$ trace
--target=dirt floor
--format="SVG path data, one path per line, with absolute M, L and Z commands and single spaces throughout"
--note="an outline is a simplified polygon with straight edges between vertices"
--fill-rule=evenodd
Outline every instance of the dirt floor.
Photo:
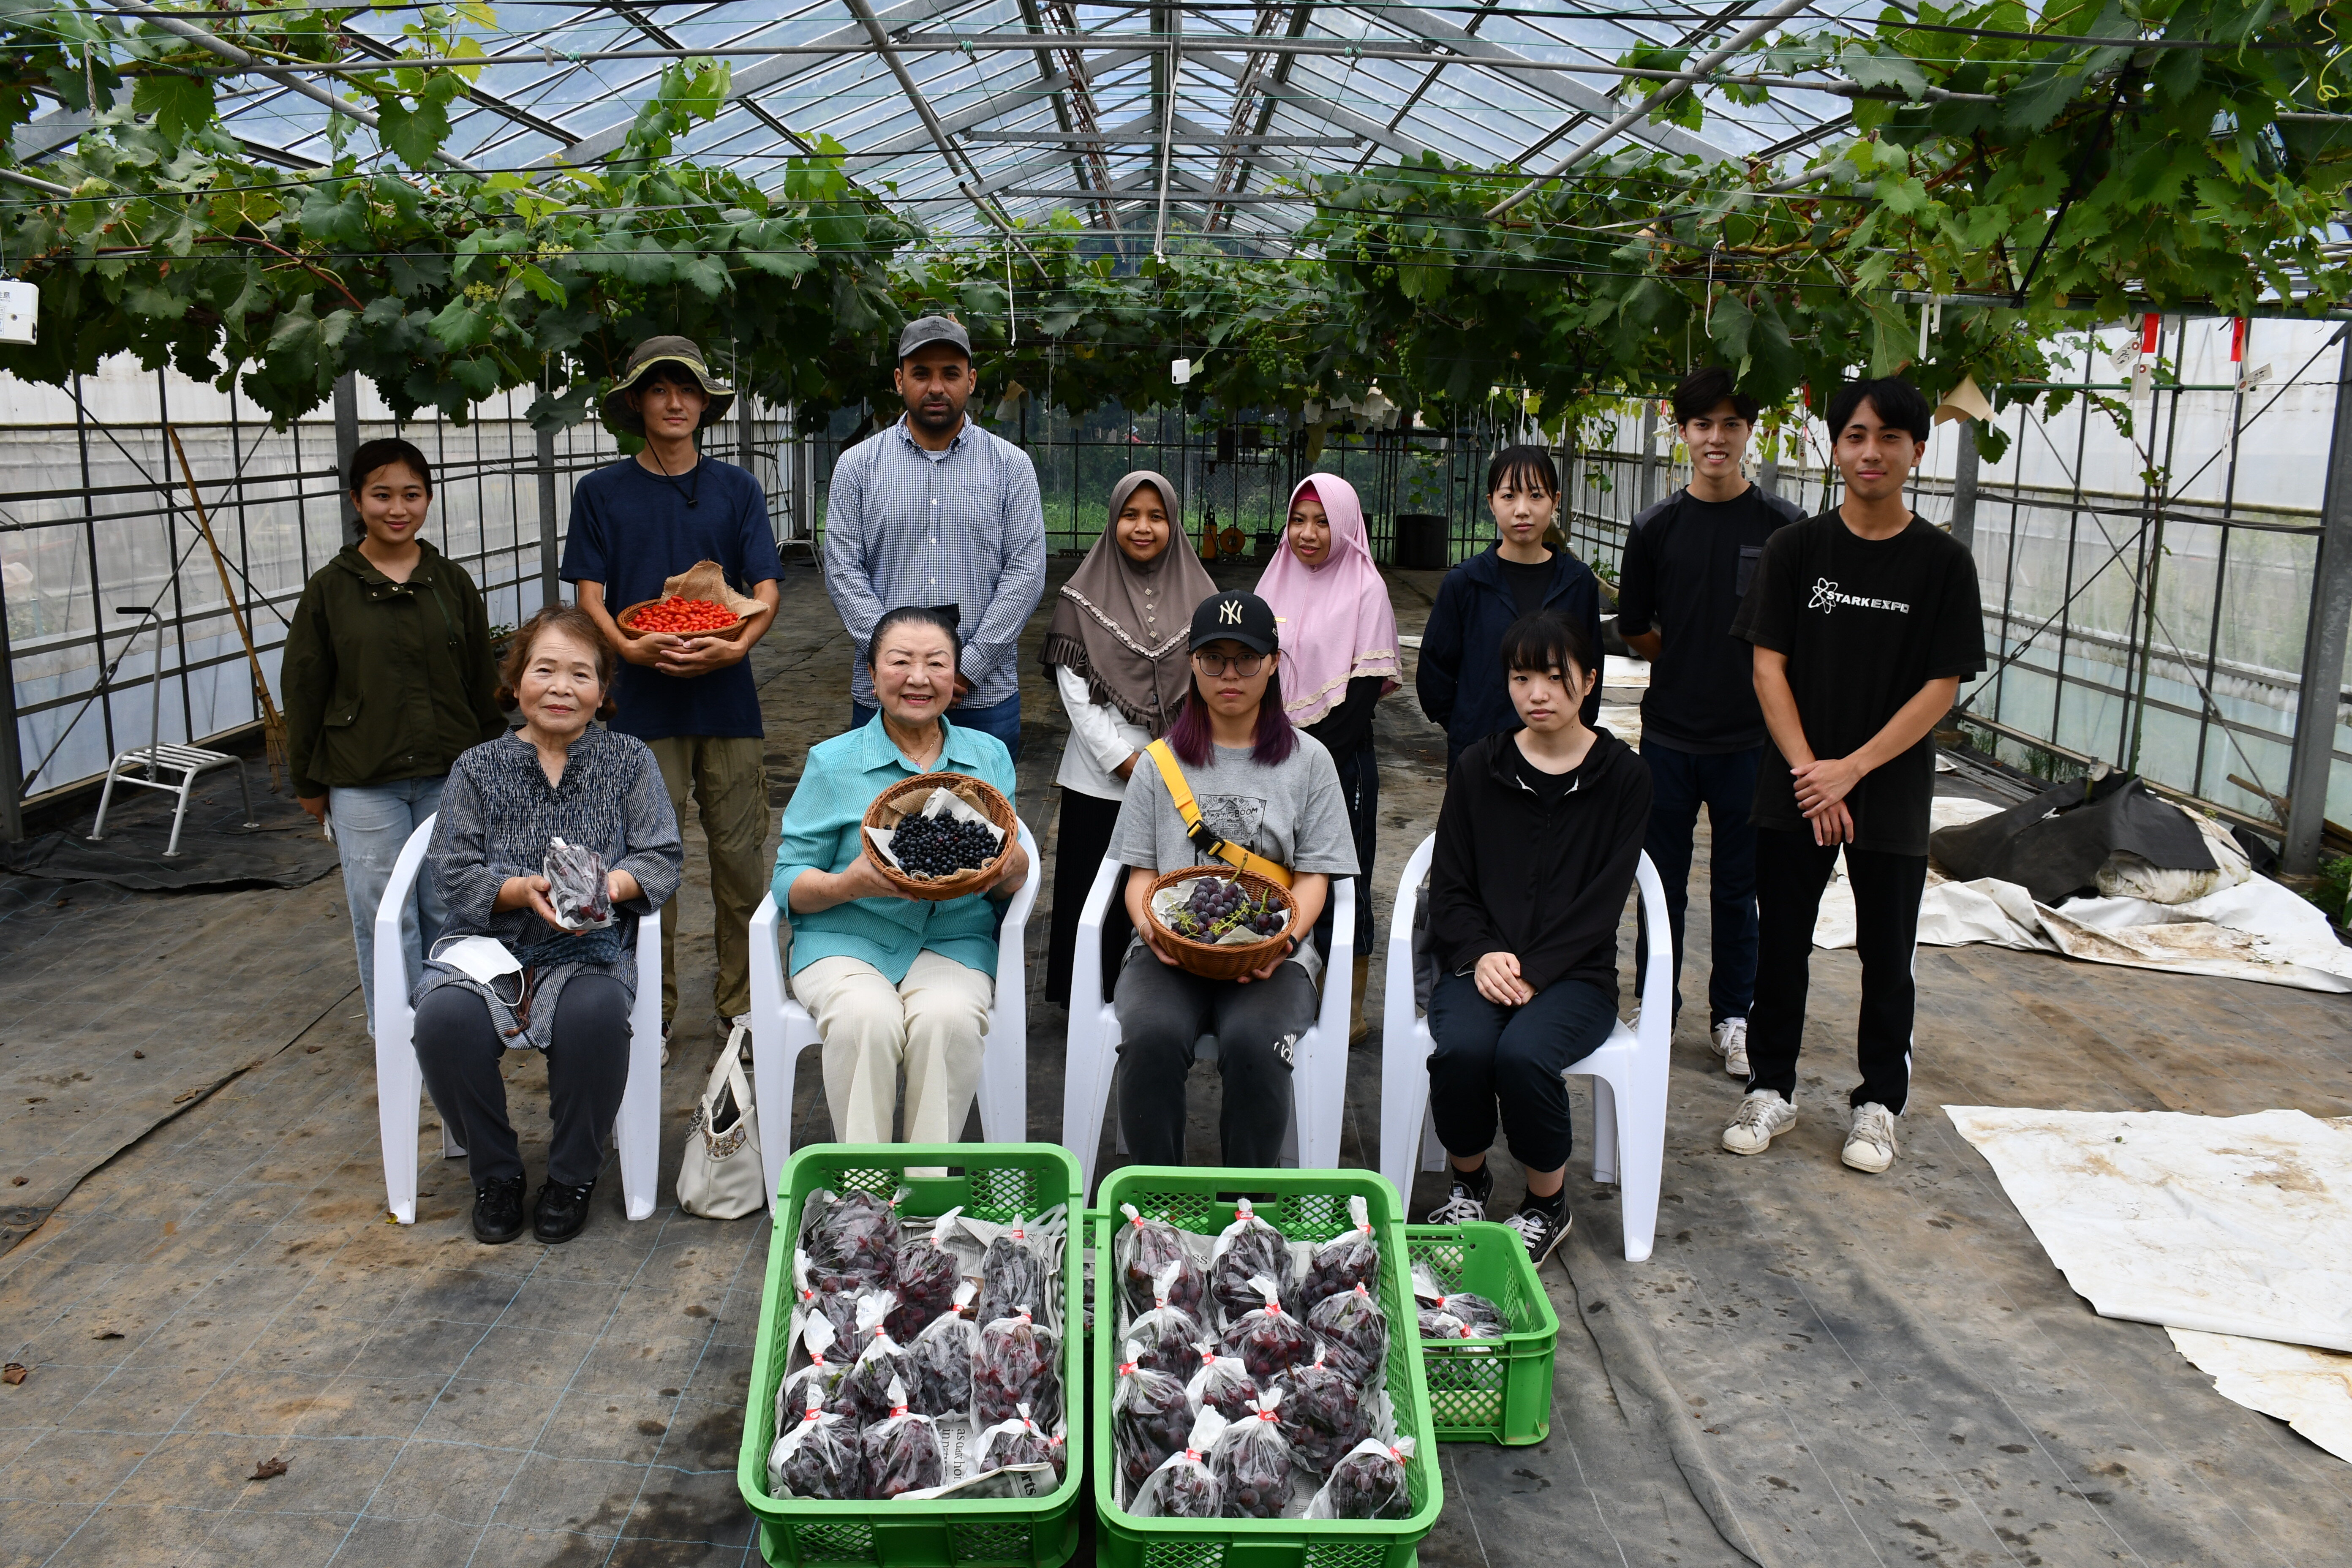
M 338 877 L 287 891 L 157 894 L 0 879 L 0 1183 L 1 1221 L 0 1356 L 29 1369 L 22 1385 L 0 1387 L 0 1564 L 744 1563 L 751 1527 L 734 1478 L 769 1226 L 685 1217 L 669 1199 L 691 1097 L 711 1060 L 709 903 L 691 822 L 677 1059 L 666 1078 L 662 1207 L 630 1225 L 609 1172 L 590 1229 L 562 1248 L 475 1244 L 462 1164 L 442 1163 L 429 1105 L 417 1226 L 385 1219 L 373 1080 Z M 1446 1447 L 1447 1510 L 1421 1556 L 1433 1568 L 1512 1563 L 2328 1563 L 2345 1562 L 2352 1495 L 2345 1467 L 2275 1423 L 2221 1398 L 2153 1327 L 2099 1320 L 2069 1289 L 1940 1104 L 2352 1113 L 2352 1040 L 2341 998 L 1977 948 L 1921 952 L 1917 1082 L 1896 1169 L 1871 1179 L 1838 1165 L 1856 969 L 1850 952 L 1818 952 L 1800 1124 L 1765 1156 L 1739 1161 L 1715 1142 L 1738 1092 L 1706 1047 L 1696 1008 L 1676 1039 L 1658 1247 L 1648 1263 L 1625 1264 L 1613 1194 L 1570 1170 L 1576 1233 L 1545 1278 L 1560 1315 L 1551 1436 L 1529 1448 Z M 787 799 L 807 746 L 846 721 L 848 647 L 809 567 L 793 565 L 780 624 L 754 656 L 769 721 L 772 801 Z M 1439 801 L 1444 743 L 1405 694 L 1382 705 L 1383 835 L 1372 890 L 1383 931 L 1396 876 Z M 1019 803 L 1050 854 L 1061 715 L 1030 668 Z M 1059 1139 L 1062 1018 L 1032 992 L 1031 1134 Z M 1353 1055 L 1344 1159 L 1359 1164 L 1377 1152 L 1378 1037 Z M 525 1052 L 508 1063 L 532 1169 L 544 1147 L 543 1069 Z M 1401 573 L 1392 581 L 1403 630 L 1418 630 L 1436 578 Z M 793 1097 L 796 1141 L 827 1135 L 813 1062 Z M 1215 1086 L 1195 1079 L 1192 1154 L 1214 1158 Z M 1691 979 L 1704 986 L 1705 920 L 1695 921 Z M 1031 951 L 1040 955 L 1051 912 L 1040 898 Z

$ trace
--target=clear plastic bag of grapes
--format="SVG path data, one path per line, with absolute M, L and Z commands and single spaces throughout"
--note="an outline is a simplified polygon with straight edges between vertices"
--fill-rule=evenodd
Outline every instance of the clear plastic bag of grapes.
M 977 1319 L 983 1326 L 1020 1311 L 1031 1311 L 1043 1321 L 1053 1322 L 1054 1269 L 1045 1248 L 1051 1237 L 1017 1219 L 987 1245 L 982 1259 Z
M 550 884 L 546 899 L 567 931 L 576 931 L 610 929 L 614 917 L 606 870 L 600 854 L 585 847 L 570 844 L 559 837 L 551 837 L 543 860 L 543 873 Z
M 1312 1519 L 1401 1520 L 1411 1516 L 1412 1510 L 1406 1466 L 1415 1450 L 1415 1439 L 1406 1435 L 1391 1446 L 1372 1437 L 1364 1440 L 1335 1464 L 1329 1479 L 1309 1502 L 1306 1517 Z
M 1025 1306 L 1013 1315 L 982 1325 L 973 1364 L 973 1420 L 985 1426 L 1012 1418 L 1024 1404 L 1032 1407 L 1042 1419 L 1054 1420 L 1061 1417 L 1063 1404 L 1060 1374 L 1056 1361 L 1057 1340 L 1052 1331 L 1034 1321 Z
M 1507 1331 L 1507 1322 L 1499 1308 L 1484 1297 L 1469 1292 L 1448 1293 L 1426 1262 L 1416 1262 L 1411 1276 L 1418 1310 L 1420 1337 L 1425 1340 L 1499 1339 Z
M 892 1394 L 893 1385 L 902 1385 L 911 1379 L 912 1366 L 906 1352 L 889 1335 L 884 1323 L 895 1303 L 889 1293 L 882 1290 L 859 1300 L 857 1355 L 844 1376 L 837 1394 L 840 1406 L 863 1426 L 884 1417 L 892 1404 L 907 1403 L 904 1392 Z
M 1273 1226 L 1256 1215 L 1251 1199 L 1237 1199 L 1234 1220 L 1217 1237 L 1211 1267 L 1211 1289 L 1227 1324 L 1257 1308 L 1261 1298 L 1254 1281 L 1261 1276 L 1274 1282 L 1277 1295 L 1287 1286 L 1291 1261 L 1287 1243 Z
M 961 1260 L 945 1243 L 961 1212 L 960 1205 L 937 1217 L 925 1237 L 900 1245 L 894 1258 L 887 1283 L 898 1301 L 886 1325 L 893 1338 L 905 1344 L 952 1305 L 961 1278 Z
M 964 1314 L 977 1292 L 975 1283 L 963 1280 L 949 1310 L 934 1318 L 907 1347 L 912 1375 L 909 1404 L 916 1412 L 938 1417 L 967 1415 L 971 1405 L 971 1372 L 979 1343 L 978 1325 Z
M 1288 1374 L 1281 1412 L 1282 1427 L 1298 1466 L 1318 1476 L 1327 1475 L 1339 1459 L 1372 1433 L 1371 1420 L 1361 1385 L 1329 1363 L 1324 1347 L 1319 1345 L 1315 1362 Z
M 865 1497 L 873 1500 L 887 1500 L 909 1491 L 944 1485 L 944 1459 L 937 1424 L 932 1418 L 910 1412 L 903 1383 L 894 1382 L 888 1391 L 890 1402 L 884 1418 L 864 1428 L 859 1439 Z
M 1299 1319 L 1283 1310 L 1271 1279 L 1262 1275 L 1252 1280 L 1260 1304 L 1231 1323 L 1220 1343 L 1223 1352 L 1239 1358 L 1263 1391 L 1295 1367 L 1310 1363 L 1314 1352 L 1314 1336 Z
M 1242 1419 L 1254 1406 L 1262 1389 L 1239 1355 L 1220 1353 L 1205 1342 L 1195 1347 L 1201 1353 L 1201 1365 L 1187 1386 L 1187 1394 L 1192 1409 L 1214 1408 L 1229 1421 Z
M 814 1405 L 848 1415 L 839 1402 L 838 1390 L 847 1368 L 846 1362 L 828 1358 L 837 1341 L 832 1323 L 820 1313 L 808 1313 L 803 1321 L 800 1341 L 809 1355 L 809 1364 L 789 1373 L 780 1387 L 776 1404 L 776 1431 L 782 1432 L 802 1412 Z
M 862 1286 L 877 1286 L 887 1279 L 898 1247 L 899 1226 L 897 1205 L 907 1194 L 902 1187 L 898 1197 L 887 1200 L 859 1189 L 837 1194 L 828 1189 L 815 1189 L 804 1203 L 800 1238 L 802 1247 L 808 1253 L 814 1271 L 814 1282 L 819 1290 L 835 1292 Z
M 1137 1346 L 1129 1342 L 1117 1368 L 1112 1401 L 1114 1456 L 1120 1489 L 1131 1496 L 1171 1454 L 1182 1448 L 1195 1415 L 1183 1382 L 1139 1364 Z
M 859 1298 L 873 1293 L 871 1287 L 853 1285 L 826 1290 L 815 1284 L 818 1275 L 805 1250 L 796 1250 L 794 1257 L 795 1308 L 800 1314 L 826 1317 L 834 1328 L 834 1343 L 844 1348 L 846 1355 L 854 1356 L 857 1337 L 856 1316 Z
M 1316 1247 L 1307 1271 L 1297 1293 L 1296 1310 L 1310 1315 L 1316 1306 L 1328 1297 L 1343 1294 L 1360 1284 L 1376 1293 L 1379 1287 L 1379 1251 L 1365 1197 L 1360 1194 L 1349 1197 L 1349 1227 Z
M 1215 1519 L 1223 1513 L 1223 1489 L 1210 1466 L 1209 1457 L 1228 1427 L 1224 1418 L 1213 1410 L 1203 1410 L 1195 1416 L 1181 1447 L 1174 1450 L 1138 1488 L 1127 1511 L 1139 1517 Z
M 1363 1387 L 1378 1386 L 1384 1382 L 1390 1342 L 1390 1325 L 1375 1297 L 1360 1282 L 1344 1294 L 1328 1297 L 1307 1316 L 1307 1328 L 1327 1347 L 1330 1363 Z
M 829 1500 L 856 1500 L 863 1493 L 863 1478 L 857 1430 L 853 1424 L 837 1413 L 813 1403 L 805 1406 L 801 1418 L 788 1426 L 779 1422 L 779 1436 L 772 1447 L 767 1468 L 769 1495 Z
M 1128 1223 L 1120 1226 L 1114 1237 L 1114 1258 L 1118 1263 L 1128 1306 L 1138 1313 L 1150 1309 L 1157 1295 L 1163 1295 L 1171 1303 L 1198 1314 L 1206 1290 L 1205 1273 L 1192 1257 L 1179 1229 L 1163 1220 L 1145 1218 L 1132 1203 L 1120 1205 Z M 1180 1268 L 1174 1287 L 1163 1292 L 1156 1289 L 1161 1271 L 1172 1263 Z
M 1276 1387 L 1262 1394 L 1249 1417 L 1231 1424 L 1212 1450 L 1211 1468 L 1223 1492 L 1222 1518 L 1282 1518 L 1291 1503 L 1294 1461 L 1289 1443 L 1282 1435 L 1279 1408 L 1285 1391 Z
M 1128 1340 L 1141 1346 L 1143 1364 L 1187 1381 L 1198 1368 L 1200 1356 L 1196 1344 L 1205 1337 L 1205 1330 L 1196 1316 L 1173 1303 L 1167 1294 L 1181 1279 L 1182 1266 L 1171 1260 L 1163 1269 L 1157 1282 L 1153 1308 L 1134 1317 L 1125 1332 Z
M 974 1449 L 973 1474 L 1020 1465 L 1054 1464 L 1057 1450 L 1051 1435 L 1038 1426 L 1025 1405 L 1014 1416 L 982 1430 Z

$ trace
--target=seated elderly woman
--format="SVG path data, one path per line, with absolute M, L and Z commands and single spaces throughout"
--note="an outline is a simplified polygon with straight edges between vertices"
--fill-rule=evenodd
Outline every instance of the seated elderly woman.
M 979 778 L 1012 800 L 1016 787 L 1013 762 L 1003 743 L 985 731 L 955 724 L 948 712 L 956 694 L 960 641 L 952 614 L 906 606 L 883 616 L 867 647 L 879 710 L 866 725 L 814 746 L 783 816 L 772 892 L 792 922 L 791 987 L 823 1036 L 823 1077 L 837 1142 L 889 1142 L 904 1064 L 907 1142 L 948 1142 L 959 1139 L 977 1089 L 997 958 L 998 904 L 1018 891 L 1032 869 L 1017 840 L 990 885 L 965 896 L 936 902 L 902 897 L 864 853 L 863 816 L 877 795 L 904 778 L 948 771 Z
M 637 921 L 654 913 L 677 888 L 683 860 L 679 833 L 656 759 L 642 741 L 592 725 L 592 718 L 611 716 L 615 657 L 588 616 L 574 606 L 543 608 L 518 631 L 500 672 L 499 702 L 520 710 L 522 728 L 459 754 L 446 780 L 428 857 L 429 874 L 449 916 L 416 987 L 414 1043 L 432 1100 L 467 1153 L 476 1190 L 472 1226 L 480 1242 L 502 1244 L 521 1233 L 526 1180 L 500 1071 L 504 1049 L 533 1046 L 546 1054 L 552 1130 L 546 1177 L 532 1215 L 533 1234 L 542 1242 L 565 1242 L 582 1229 L 628 1074 Z M 552 904 L 543 868 L 552 837 L 601 857 L 614 919 L 583 931 L 567 931 Z M 460 957 L 491 978 L 479 981 L 450 960 Z M 468 937 L 490 939 L 455 952 L 451 945 Z

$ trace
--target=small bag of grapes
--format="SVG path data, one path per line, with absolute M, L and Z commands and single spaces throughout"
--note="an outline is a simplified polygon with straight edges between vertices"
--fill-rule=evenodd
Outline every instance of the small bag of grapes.
M 570 844 L 558 836 L 551 838 L 543 861 L 543 873 L 550 885 L 545 897 L 567 931 L 611 929 L 614 915 L 606 870 L 600 854 L 585 847 Z
M 1365 1285 L 1359 1283 L 1346 1293 L 1327 1298 L 1308 1315 L 1307 1328 L 1326 1344 L 1331 1363 L 1362 1387 L 1376 1387 L 1383 1384 L 1390 1345 L 1389 1321 Z
M 856 1313 L 859 1296 L 871 1293 L 869 1288 L 852 1286 L 826 1290 L 816 1285 L 817 1273 L 805 1249 L 794 1251 L 794 1284 L 796 1310 L 804 1316 L 822 1316 L 830 1321 L 834 1330 L 833 1343 L 845 1347 L 854 1345 L 856 1339 Z
M 1360 1194 L 1349 1198 L 1349 1228 L 1316 1247 L 1307 1273 L 1297 1293 L 1296 1310 L 1310 1315 L 1317 1305 L 1328 1297 L 1342 1294 L 1360 1285 L 1376 1292 L 1379 1285 L 1379 1252 L 1365 1198 Z
M 894 1394 L 892 1390 L 911 1379 L 913 1369 L 908 1354 L 888 1334 L 884 1323 L 895 1302 L 889 1293 L 882 1290 L 859 1299 L 857 1355 L 842 1380 L 838 1394 L 840 1405 L 862 1426 L 881 1419 L 892 1405 L 908 1403 L 904 1389 Z
M 1042 1419 L 1054 1420 L 1062 1416 L 1063 1397 L 1055 1358 L 1058 1342 L 1051 1330 L 1034 1321 L 1024 1306 L 1013 1315 L 982 1326 L 972 1373 L 974 1422 L 989 1426 L 1013 1417 L 1024 1405 L 1033 1407 Z
M 1187 1437 L 1138 1489 L 1127 1511 L 1139 1517 L 1214 1519 L 1222 1514 L 1223 1489 L 1207 1459 L 1227 1428 L 1225 1419 L 1213 1410 L 1203 1410 L 1195 1416 Z
M 1205 1337 L 1205 1329 L 1192 1313 L 1174 1304 L 1166 1293 L 1178 1282 L 1181 1267 L 1171 1260 L 1160 1272 L 1151 1310 L 1137 1314 L 1125 1331 L 1129 1340 L 1143 1347 L 1143 1365 L 1188 1381 L 1199 1366 L 1200 1354 L 1195 1345 Z
M 811 1258 L 817 1289 L 833 1293 L 863 1286 L 878 1286 L 888 1279 L 898 1239 L 898 1198 L 887 1200 L 858 1189 L 837 1194 L 827 1189 L 812 1191 L 803 1207 L 800 1241 Z
M 887 1500 L 909 1491 L 944 1485 L 944 1458 L 935 1420 L 909 1411 L 903 1384 L 894 1380 L 888 1390 L 890 1402 L 884 1418 L 866 1427 L 859 1438 L 866 1498 L 875 1500 Z
M 788 1427 L 779 1422 L 780 1436 L 772 1447 L 767 1469 L 770 1496 L 828 1500 L 855 1500 L 862 1495 L 862 1467 L 856 1428 L 844 1417 L 814 1402 L 806 1405 L 801 1419 Z
M 845 1363 L 826 1359 L 837 1341 L 832 1323 L 820 1313 L 808 1313 L 803 1322 L 801 1340 L 810 1357 L 809 1364 L 790 1373 L 780 1386 L 776 1405 L 776 1430 L 782 1434 L 792 1423 L 798 1413 L 818 1405 L 845 1415 L 850 1413 L 838 1402 L 839 1386 L 847 1369 Z
M 1317 1358 L 1310 1365 L 1292 1371 L 1286 1382 L 1286 1394 L 1281 1406 L 1281 1425 L 1297 1464 L 1318 1476 L 1327 1475 L 1334 1464 L 1372 1432 L 1362 1387 L 1328 1362 L 1325 1347 L 1318 1344 Z
M 1016 1217 L 1013 1223 L 988 1244 L 982 1259 L 977 1319 L 983 1325 L 1031 1310 L 1050 1322 L 1056 1281 L 1045 1245 L 1050 1239 Z
M 1181 1381 L 1140 1364 L 1138 1347 L 1130 1342 L 1118 1368 L 1112 1403 L 1115 1459 L 1122 1489 L 1131 1496 L 1171 1453 L 1181 1449 L 1195 1412 Z
M 916 1335 L 907 1352 L 912 1370 L 911 1409 L 936 1417 L 968 1415 L 971 1403 L 971 1371 L 978 1346 L 978 1325 L 964 1315 L 977 1291 L 976 1284 L 967 1279 L 959 1286 L 952 1304 Z
M 1269 1224 L 1256 1215 L 1250 1198 L 1237 1199 L 1235 1219 L 1217 1237 L 1211 1268 L 1211 1290 L 1223 1315 L 1223 1327 L 1260 1306 L 1260 1294 L 1254 1282 L 1261 1276 L 1272 1281 L 1277 1296 L 1289 1279 L 1291 1259 L 1286 1242 Z
M 1240 1356 L 1218 1353 L 1212 1345 L 1204 1342 L 1196 1347 L 1201 1353 L 1201 1365 L 1188 1385 L 1187 1393 L 1192 1409 L 1214 1408 L 1229 1421 L 1241 1419 L 1254 1407 L 1261 1389 Z
M 927 1237 L 901 1246 L 895 1255 L 887 1283 L 898 1302 L 886 1324 L 893 1338 L 905 1344 L 953 1304 L 961 1277 L 961 1260 L 945 1241 L 961 1212 L 960 1205 L 939 1216 Z
M 1499 1308 L 1482 1296 L 1467 1292 L 1447 1293 L 1426 1263 L 1414 1263 L 1411 1279 L 1418 1310 L 1420 1337 L 1425 1340 L 1500 1339 L 1508 1326 Z
M 1197 1315 L 1207 1289 L 1204 1272 L 1191 1255 L 1177 1228 L 1163 1220 L 1144 1218 L 1132 1203 L 1121 1206 L 1128 1222 L 1114 1237 L 1114 1258 L 1119 1267 L 1128 1306 L 1138 1313 L 1150 1309 L 1158 1296 Z M 1180 1269 L 1173 1286 L 1163 1292 L 1157 1288 L 1161 1271 L 1172 1264 Z
M 1023 1405 L 1016 1415 L 982 1431 L 977 1443 L 972 1468 L 973 1474 L 1020 1465 L 1053 1464 L 1057 1455 L 1053 1438 L 1034 1421 L 1026 1405 Z
M 1261 1274 L 1254 1281 L 1260 1305 L 1234 1321 L 1223 1336 L 1221 1348 L 1228 1354 L 1239 1357 L 1262 1390 L 1293 1368 L 1310 1363 L 1314 1352 L 1313 1335 L 1300 1321 L 1282 1309 L 1273 1281 Z
M 1289 1443 L 1283 1436 L 1278 1407 L 1284 1392 L 1276 1387 L 1261 1395 L 1250 1416 L 1230 1425 L 1212 1451 L 1212 1470 L 1223 1492 L 1223 1518 L 1282 1518 L 1291 1500 L 1294 1463 Z
M 1305 1516 L 1311 1519 L 1402 1520 L 1411 1516 L 1412 1508 L 1405 1466 L 1415 1451 L 1414 1438 L 1405 1435 L 1391 1446 L 1372 1437 L 1361 1442 L 1336 1464 L 1328 1479 L 1310 1502 Z

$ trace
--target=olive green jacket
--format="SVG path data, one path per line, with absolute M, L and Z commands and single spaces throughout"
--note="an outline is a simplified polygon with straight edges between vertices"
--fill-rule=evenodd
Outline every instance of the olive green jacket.
M 394 583 L 350 544 L 310 578 L 291 623 L 281 664 L 291 774 L 297 793 L 306 798 L 324 795 L 330 786 L 355 787 L 442 774 L 467 749 L 505 733 L 510 726 L 494 699 L 497 678 L 483 599 L 465 570 L 420 540 L 422 558 L 406 583 Z

